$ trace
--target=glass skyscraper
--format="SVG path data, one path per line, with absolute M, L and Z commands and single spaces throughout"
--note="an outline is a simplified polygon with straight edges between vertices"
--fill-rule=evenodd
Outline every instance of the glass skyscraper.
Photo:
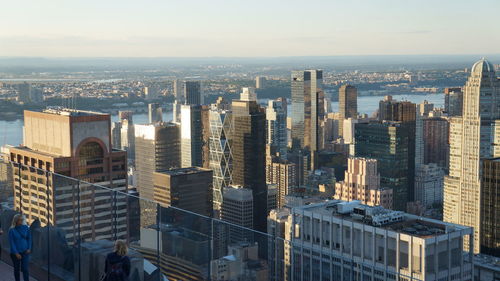
M 381 177 L 380 186 L 393 189 L 393 208 L 396 210 L 406 210 L 406 204 L 408 201 L 410 189 L 410 180 L 409 176 L 412 162 L 414 162 L 414 158 L 409 158 L 408 150 L 410 149 L 410 130 L 400 122 L 385 121 L 383 122 L 361 123 L 355 124 L 355 137 L 356 141 L 355 148 L 355 153 L 356 157 L 372 158 L 378 160 L 378 170 Z
M 324 103 L 323 78 L 323 70 L 306 70 L 304 71 L 292 71 L 291 77 L 292 115 L 292 148 L 295 150 L 305 150 L 309 151 L 311 156 L 310 167 L 311 170 L 315 169 L 316 155 L 317 151 L 322 147 L 321 140 L 321 123 L 324 118 Z

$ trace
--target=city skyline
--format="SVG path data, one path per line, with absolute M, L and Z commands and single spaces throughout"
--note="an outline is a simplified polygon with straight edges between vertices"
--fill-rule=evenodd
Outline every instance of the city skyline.
M 43 2 L 33 1 L 16 2 L 10 1 L 3 4 L 3 8 L 9 11 L 0 20 L 0 25 L 10 27 L 0 31 L 0 52 L 3 56 L 82 57 L 242 57 L 364 55 L 453 54 L 499 54 L 496 47 L 500 42 L 500 36 L 489 36 L 495 33 L 495 13 L 500 7 L 500 3 L 492 0 L 478 1 L 472 10 L 469 1 L 421 1 L 412 3 L 384 0 L 376 1 L 314 1 L 304 5 L 297 1 L 287 3 L 258 1 L 246 2 L 238 1 L 227 3 L 223 1 L 191 1 L 147 2 L 139 7 L 134 1 L 105 1 L 73 1 L 69 4 L 62 4 L 58 1 Z

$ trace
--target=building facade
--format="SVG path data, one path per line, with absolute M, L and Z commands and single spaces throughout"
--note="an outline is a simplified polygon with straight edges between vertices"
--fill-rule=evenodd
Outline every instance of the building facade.
M 202 105 L 203 103 L 203 99 L 201 89 L 201 83 L 198 81 L 185 81 L 184 84 L 184 102 L 185 104 L 196 105 Z
M 480 252 L 489 255 L 495 256 L 500 258 L 500 176 L 500 158 L 484 159 L 483 161 L 481 183 L 480 206 L 481 213 Z

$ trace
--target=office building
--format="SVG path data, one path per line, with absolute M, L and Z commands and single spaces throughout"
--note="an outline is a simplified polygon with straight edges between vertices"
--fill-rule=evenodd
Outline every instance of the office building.
M 141 197 L 150 200 L 154 200 L 153 172 L 158 171 L 167 170 L 173 168 L 180 168 L 180 129 L 178 124 L 161 122 L 153 124 L 143 125 L 135 125 L 136 164 L 137 184 L 137 188 Z
M 266 77 L 262 76 L 257 76 L 255 80 L 255 88 L 257 89 L 261 89 L 265 87 L 266 79 Z
M 416 171 L 415 178 L 415 201 L 419 202 L 426 208 L 430 208 L 434 206 L 438 206 L 442 205 L 443 201 L 443 191 L 444 179 L 445 173 L 443 168 L 439 166 L 435 163 L 431 163 L 427 164 L 421 164 Z
M 423 120 L 423 134 L 422 136 L 424 145 L 423 150 L 423 163 L 426 164 L 435 163 L 442 168 L 447 169 L 448 167 L 449 143 L 449 122 L 448 118 L 444 117 L 428 117 Z
M 149 104 L 148 105 L 148 120 L 150 124 L 158 123 L 163 121 L 162 113 L 162 109 L 159 103 L 151 103 Z
M 127 238 L 127 202 L 121 193 L 115 194 L 117 200 L 100 200 L 111 195 L 109 189 L 123 192 L 127 192 L 127 152 L 113 149 L 111 143 L 111 126 L 110 115 L 93 112 L 61 108 L 51 108 L 40 112 L 24 111 L 24 135 L 23 146 L 9 148 L 10 161 L 20 164 L 13 167 L 14 178 L 14 210 L 21 212 L 26 216 L 28 224 L 38 219 L 42 227 L 48 224 L 64 229 L 68 243 L 74 243 L 78 232 L 83 240 Z M 109 188 L 100 188 L 90 185 L 76 185 L 74 180 L 56 175 L 62 175 Z M 78 221 L 74 214 L 75 207 L 79 209 L 80 217 L 90 217 L 93 219 Z M 78 196 L 91 192 L 94 196 Z M 47 175 L 43 170 L 52 172 Z
M 293 208 L 286 224 L 286 239 L 291 242 L 285 244 L 285 258 L 286 268 L 283 280 L 427 280 L 471 280 L 473 272 L 473 252 L 463 252 L 463 240 L 472 240 L 473 232 L 471 228 L 412 215 L 398 211 L 387 210 L 380 206 L 374 207 L 363 205 L 356 201 L 349 202 L 334 200 Z
M 480 205 L 481 227 L 480 236 L 480 252 L 484 254 L 495 256 L 500 258 L 500 158 L 484 159 L 483 161 L 481 182 Z
M 462 115 L 463 105 L 463 95 L 462 88 L 445 88 L 444 92 L 445 98 L 445 104 L 444 109 L 448 116 L 451 117 L 456 116 L 460 116 Z
M 177 100 L 175 100 L 172 106 L 173 107 L 172 112 L 173 110 L 172 121 L 174 123 L 181 123 L 181 108 L 182 104 Z
M 153 172 L 154 196 L 153 194 L 154 201 L 158 202 L 166 207 L 171 206 L 199 214 L 210 217 L 213 209 L 212 202 L 212 170 L 196 167 L 190 167 L 188 168 L 182 168 Z
M 194 166 L 203 167 L 203 135 L 202 112 L 202 107 L 199 105 L 191 105 L 187 104 L 181 106 L 181 167 L 190 167 Z
M 379 111 L 378 115 L 379 121 L 397 121 L 404 122 L 415 121 L 416 117 L 416 105 L 410 102 L 406 101 L 399 101 L 393 100 L 392 96 L 385 96 L 384 99 L 379 102 Z
M 253 223 L 256 230 L 262 231 L 266 231 L 267 203 L 267 191 L 265 171 L 265 123 L 266 119 L 264 109 L 258 105 L 256 101 L 240 100 L 233 100 L 232 104 L 233 130 L 231 135 L 232 143 L 233 166 L 232 179 L 232 184 L 243 186 L 252 190 L 254 203 Z
M 308 169 L 313 171 L 316 167 L 316 159 L 317 151 L 322 148 L 322 124 L 324 117 L 324 103 L 323 78 L 323 70 L 306 70 L 304 71 L 292 71 L 291 77 L 292 119 L 292 129 L 291 133 L 292 143 L 292 149 L 297 150 L 308 151 L 311 159 Z
M 288 146 L 288 140 L 286 124 L 287 114 L 287 100 L 284 98 L 279 98 L 275 100 L 269 100 L 267 109 L 266 110 L 266 121 L 267 129 L 266 127 L 267 137 L 266 144 L 270 146 L 273 149 L 271 150 L 279 153 L 279 157 L 286 159 L 286 157 Z
M 362 157 L 376 159 L 381 179 L 381 186 L 392 189 L 393 193 L 393 208 L 396 210 L 406 210 L 406 205 L 413 196 L 413 181 L 414 172 L 410 163 L 414 163 L 414 157 L 410 158 L 408 152 L 411 148 L 410 134 L 411 130 L 400 122 L 392 122 L 386 121 L 383 122 L 359 123 L 355 125 L 355 152 L 356 157 Z
M 481 236 L 480 223 L 483 219 L 480 213 L 481 173 L 482 159 L 500 156 L 496 148 L 500 143 L 500 120 L 500 113 L 499 109 L 500 99 L 500 81 L 497 77 L 492 64 L 482 59 L 475 63 L 463 90 L 463 112 L 461 117 L 452 117 L 450 123 L 450 144 L 449 175 L 445 177 L 444 186 L 444 221 L 456 223 L 473 227 L 475 240 L 473 246 L 474 252 L 478 253 L 480 249 L 479 241 Z
M 232 144 L 231 138 L 232 126 L 232 113 L 227 103 L 220 99 L 217 104 L 213 104 L 209 112 L 209 127 L 210 131 L 209 136 L 209 167 L 213 172 L 213 192 L 214 210 L 220 210 L 223 196 L 222 195 L 223 189 L 231 184 L 232 180 L 233 157 L 231 148 Z
M 342 85 L 339 89 L 339 112 L 341 119 L 339 129 L 339 135 L 343 137 L 343 124 L 344 126 L 343 120 L 349 118 L 357 118 L 357 89 L 353 86 L 348 84 L 346 85 Z
M 372 206 L 383 206 L 384 208 L 391 209 L 393 202 L 392 203 L 393 198 L 392 189 L 384 188 L 380 186 L 380 175 L 377 168 L 377 160 L 364 158 L 348 158 L 348 169 L 345 173 L 344 181 L 335 183 L 335 193 L 334 198 L 337 199 L 347 201 L 359 200 L 362 204 Z
M 400 122 L 401 132 L 406 135 L 405 139 L 408 143 L 406 149 L 407 159 L 409 159 L 406 176 L 408 180 L 407 190 L 408 190 L 407 196 L 408 196 L 407 202 L 411 202 L 414 201 L 414 190 L 415 168 L 416 162 L 420 161 L 416 155 L 416 150 L 417 146 L 416 141 L 417 112 L 417 108 L 415 104 L 407 101 L 399 101 L 393 100 L 391 96 L 386 96 L 383 100 L 379 102 L 379 122 L 389 121 Z M 433 105 L 425 102 L 419 107 L 419 111 L 423 114 L 433 107 Z M 398 210 L 405 210 L 404 207 Z M 397 197 L 394 201 L 398 201 Z M 392 190 L 396 193 L 398 191 Z
M 254 229 L 254 201 L 253 192 L 251 189 L 240 186 L 230 186 L 223 189 L 223 202 L 221 206 L 221 220 L 228 222 L 229 234 L 228 240 L 231 243 L 235 243 L 243 241 L 254 241 L 253 233 L 247 229 Z M 267 211 L 267 203 L 264 211 Z M 238 225 L 236 226 L 231 226 L 231 224 Z M 244 227 L 245 228 L 236 227 L 238 226 Z
M 269 184 L 275 184 L 277 187 L 277 207 L 282 208 L 285 203 L 285 196 L 289 194 L 294 188 L 298 187 L 298 182 L 296 166 L 294 163 L 287 161 L 275 156 L 267 155 L 266 158 L 266 182 Z
M 185 81 L 184 84 L 184 104 L 195 105 L 202 105 L 203 103 L 203 98 L 201 90 L 201 83 L 198 81 Z

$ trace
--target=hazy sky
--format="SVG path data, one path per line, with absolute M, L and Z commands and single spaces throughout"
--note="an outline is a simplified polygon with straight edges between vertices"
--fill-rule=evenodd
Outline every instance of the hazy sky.
M 500 54 L 500 0 L 300 0 L 135 0 L 1 0 L 0 33 L 0 56 L 107 57 L 153 57 L 157 56 L 178 57 L 205 56 L 295 56 L 397 54 Z

